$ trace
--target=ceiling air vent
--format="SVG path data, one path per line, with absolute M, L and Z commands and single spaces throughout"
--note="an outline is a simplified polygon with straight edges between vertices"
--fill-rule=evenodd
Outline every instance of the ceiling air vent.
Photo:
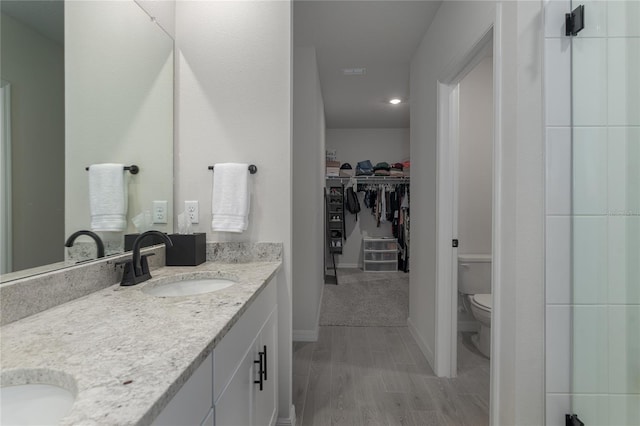
M 358 76 L 365 75 L 366 73 L 366 68 L 343 68 L 342 71 L 343 74 L 349 76 Z

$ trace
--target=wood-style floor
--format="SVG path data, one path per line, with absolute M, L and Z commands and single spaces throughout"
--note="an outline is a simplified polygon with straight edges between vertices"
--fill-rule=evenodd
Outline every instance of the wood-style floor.
M 488 425 L 489 399 L 489 361 L 473 348 L 467 333 L 458 335 L 458 377 L 454 379 L 436 378 L 407 327 L 357 327 L 325 326 L 320 328 L 319 340 L 313 343 L 295 342 L 293 364 L 293 394 L 298 426 L 360 425 L 364 426 L 387 425 L 462 425 L 477 426 Z

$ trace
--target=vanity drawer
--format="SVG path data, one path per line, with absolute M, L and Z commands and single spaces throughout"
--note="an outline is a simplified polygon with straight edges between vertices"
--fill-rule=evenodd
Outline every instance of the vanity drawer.
M 249 307 L 227 334 L 223 338 L 214 349 L 213 354 L 213 399 L 215 403 L 227 386 L 240 366 L 246 353 L 252 346 L 263 325 L 276 305 L 277 299 L 276 278 L 272 278 L 257 298 Z

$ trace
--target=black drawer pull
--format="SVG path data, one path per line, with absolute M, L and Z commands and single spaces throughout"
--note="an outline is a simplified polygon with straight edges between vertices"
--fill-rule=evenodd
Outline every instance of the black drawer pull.
M 259 352 L 259 360 L 254 360 L 254 364 L 259 364 L 259 370 L 258 372 L 259 380 L 254 380 L 254 384 L 259 384 L 259 390 L 263 392 L 263 359 L 262 352 Z
M 268 366 L 267 361 L 267 347 L 265 344 L 263 347 L 264 351 L 262 352 L 264 357 L 264 364 L 263 375 L 264 381 L 267 381 L 267 370 Z

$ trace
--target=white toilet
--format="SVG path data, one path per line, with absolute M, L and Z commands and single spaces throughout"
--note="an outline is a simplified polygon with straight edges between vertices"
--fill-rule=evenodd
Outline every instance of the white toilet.
M 472 336 L 472 341 L 480 352 L 487 357 L 490 357 L 491 336 L 491 314 L 492 306 L 491 283 L 491 255 L 466 254 L 458 256 L 458 291 L 464 295 L 463 299 L 466 309 L 470 311 L 475 319 L 480 323 L 480 329 L 477 335 Z

